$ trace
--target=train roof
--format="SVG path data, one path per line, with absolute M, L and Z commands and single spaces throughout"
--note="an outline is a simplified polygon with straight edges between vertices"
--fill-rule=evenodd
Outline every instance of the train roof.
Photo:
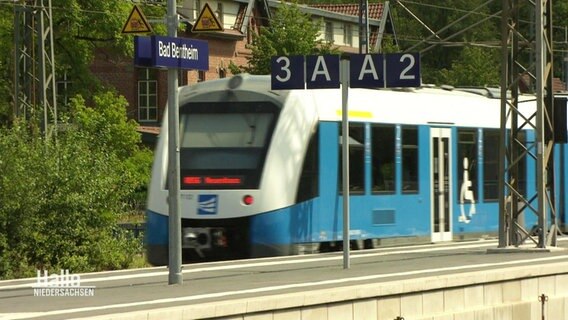
M 348 92 L 349 121 L 361 121 L 415 125 L 424 124 L 444 126 L 453 126 L 498 128 L 500 124 L 500 88 L 452 87 L 448 86 L 438 87 L 426 85 L 418 88 L 388 88 L 366 89 L 350 88 Z M 322 121 L 341 121 L 342 105 L 341 89 L 287 90 L 271 90 L 271 80 L 269 75 L 260 75 L 240 74 L 233 77 L 203 82 L 180 89 L 180 106 L 190 101 L 196 101 L 195 96 L 200 101 L 211 101 L 206 97 L 219 97 L 212 92 L 259 94 L 272 99 L 282 105 L 293 97 L 307 106 L 314 106 Z M 524 96 L 519 100 L 525 102 L 518 105 L 521 111 L 527 114 L 534 113 L 535 107 L 534 96 Z
M 182 107 L 186 102 L 211 101 L 217 99 L 227 98 L 226 94 L 247 95 L 261 94 L 274 100 L 279 105 L 283 104 L 287 97 L 289 91 L 272 91 L 270 88 L 270 76 L 265 76 L 251 75 L 246 73 L 236 75 L 232 77 L 201 82 L 193 85 L 181 87 L 179 93 L 179 100 Z

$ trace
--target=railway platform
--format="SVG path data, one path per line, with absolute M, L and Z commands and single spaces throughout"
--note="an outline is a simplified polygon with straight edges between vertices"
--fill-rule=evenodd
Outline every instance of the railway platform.
M 408 320 L 469 319 L 510 320 L 539 319 L 568 320 L 568 238 L 561 237 L 555 250 L 523 250 L 493 253 L 498 243 L 492 240 L 459 242 L 351 251 L 349 269 L 344 269 L 342 252 L 333 253 L 184 265 L 183 270 L 184 285 L 167 285 L 168 270 L 163 267 L 84 274 L 80 274 L 81 286 L 94 287 L 94 296 L 70 297 L 34 296 L 33 286 L 37 279 L 25 279 L 0 282 L 0 319 L 209 319 L 353 319 Z

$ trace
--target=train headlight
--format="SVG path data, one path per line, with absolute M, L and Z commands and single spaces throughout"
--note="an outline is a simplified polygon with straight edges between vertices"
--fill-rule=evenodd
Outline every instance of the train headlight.
M 209 235 L 205 233 L 201 233 L 197 236 L 196 241 L 199 246 L 207 246 L 209 243 Z
M 243 204 L 249 206 L 247 205 L 252 205 L 254 201 L 254 200 L 253 196 L 249 195 L 245 195 L 242 200 L 242 202 Z
M 228 83 L 228 87 L 231 89 L 237 89 L 242 84 L 243 80 L 242 75 L 235 75 L 230 79 Z
M 203 249 L 211 249 L 211 238 L 209 228 L 183 228 L 182 233 L 183 231 L 183 240 L 182 238 L 184 248 Z

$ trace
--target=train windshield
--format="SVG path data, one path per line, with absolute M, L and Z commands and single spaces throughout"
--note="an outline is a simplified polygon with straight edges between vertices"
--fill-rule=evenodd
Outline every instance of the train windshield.
M 278 113 L 278 108 L 273 104 L 266 102 L 225 102 L 221 103 L 209 103 L 189 104 L 180 109 L 180 149 L 181 189 L 247 189 L 258 188 L 263 165 Z

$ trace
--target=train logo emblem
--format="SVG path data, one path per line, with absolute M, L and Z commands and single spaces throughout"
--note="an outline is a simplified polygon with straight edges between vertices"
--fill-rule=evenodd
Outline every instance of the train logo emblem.
M 199 215 L 213 215 L 217 214 L 218 208 L 218 196 L 216 195 L 199 195 L 198 197 L 198 201 L 197 206 L 198 204 L 197 213 Z

